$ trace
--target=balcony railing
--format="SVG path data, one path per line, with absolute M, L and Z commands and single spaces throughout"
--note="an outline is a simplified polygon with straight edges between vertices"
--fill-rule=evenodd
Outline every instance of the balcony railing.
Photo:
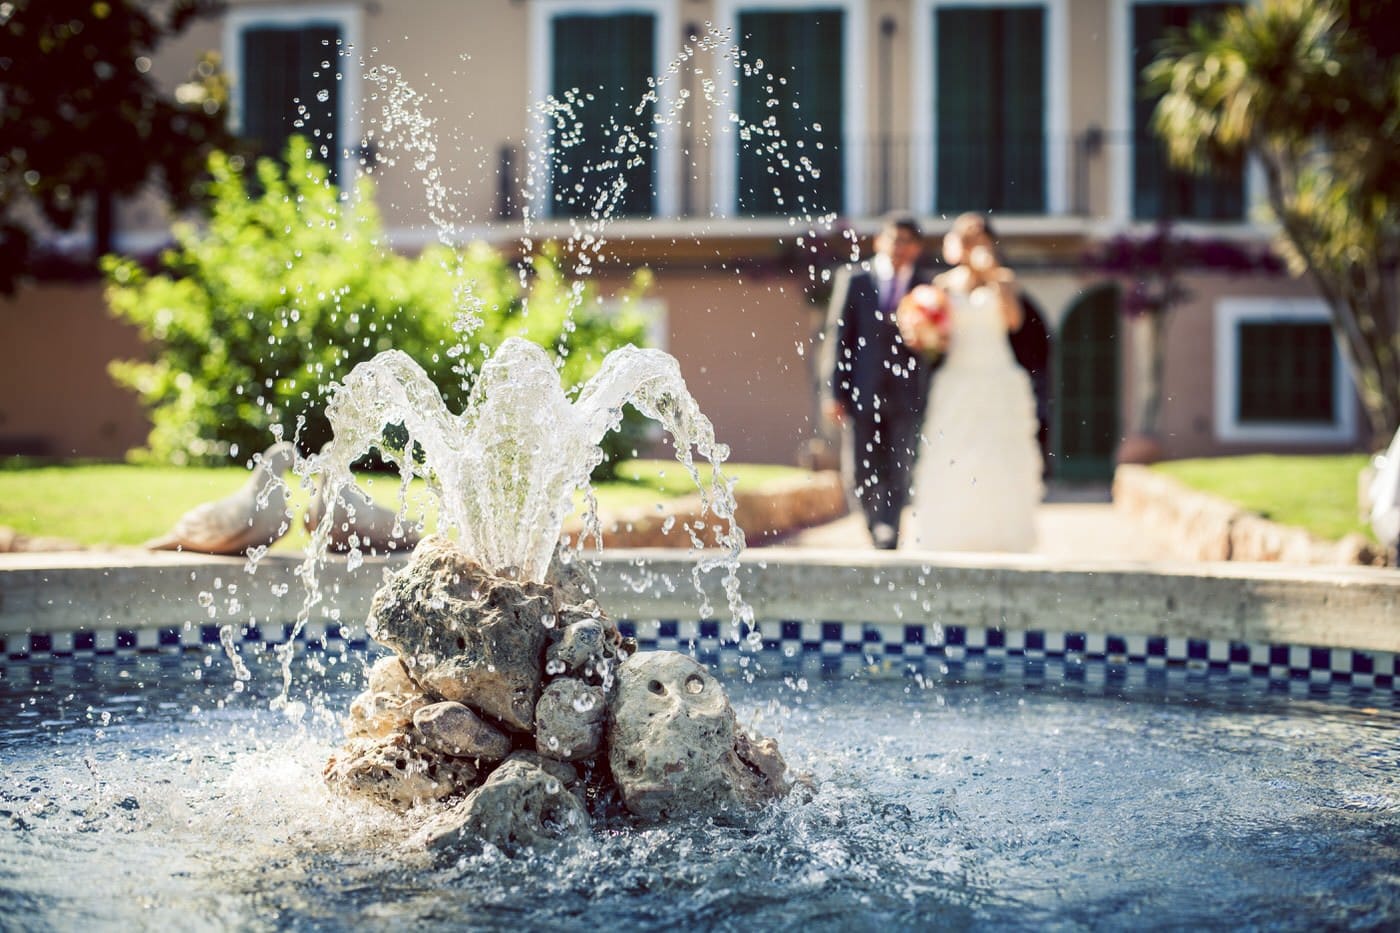
M 1244 173 L 1240 164 L 1223 166 L 1213 177 L 1194 176 L 1169 168 L 1159 141 L 1090 127 L 1073 134 L 1016 139 L 985 137 L 942 141 L 905 135 L 876 135 L 848 142 L 839 157 L 862 167 L 858 177 L 801 181 L 792 168 L 735 180 L 736 191 L 746 185 L 784 188 L 784 201 L 798 215 L 798 193 L 811 213 L 847 213 L 844 204 L 825 203 L 860 193 L 866 217 L 904 208 L 923 214 L 954 214 L 968 209 L 1020 216 L 1111 216 L 1121 212 L 1139 221 L 1170 219 L 1237 223 L 1245 217 Z M 680 218 L 712 217 L 716 186 L 712 149 L 682 135 L 675 202 Z M 504 145 L 498 155 L 496 217 L 503 220 L 519 219 L 527 197 L 518 184 L 525 156 L 517 146 Z M 1127 171 L 1127 206 L 1111 204 L 1114 173 Z M 743 217 L 737 192 L 721 214 Z M 760 162 L 742 160 L 750 171 Z M 732 154 L 737 170 L 742 161 Z M 763 216 L 787 216 L 778 211 Z

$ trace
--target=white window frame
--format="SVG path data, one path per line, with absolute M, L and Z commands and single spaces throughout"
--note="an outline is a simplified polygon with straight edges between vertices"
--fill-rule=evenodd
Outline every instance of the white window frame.
M 843 13 L 842 138 L 843 203 L 840 212 L 845 217 L 864 217 L 866 212 L 865 123 L 867 72 L 867 0 L 715 0 L 714 24 L 721 34 L 732 37 L 727 53 L 742 45 L 742 37 L 738 35 L 738 20 L 742 13 L 813 11 L 839 11 Z M 737 165 L 738 159 L 734 89 L 740 77 L 740 65 L 737 55 L 728 54 L 720 68 L 720 97 L 714 108 L 711 148 L 713 185 L 711 211 L 718 218 L 738 217 Z
M 358 4 L 336 4 L 245 6 L 231 7 L 224 15 L 222 44 L 223 58 L 232 87 L 228 117 L 229 128 L 237 134 L 242 128 L 242 92 L 240 78 L 244 71 L 242 34 L 249 29 L 265 26 L 285 28 L 302 28 L 327 24 L 336 26 L 341 34 L 342 45 L 331 58 L 333 68 L 341 73 L 336 146 L 338 187 L 345 193 L 350 188 L 359 166 L 358 149 L 361 142 L 361 78 L 357 60 L 363 37 L 363 10 Z
M 1349 370 L 1334 339 L 1332 346 L 1334 356 L 1333 415 L 1330 425 L 1305 425 L 1289 422 L 1239 422 L 1238 415 L 1240 373 L 1237 368 L 1241 325 L 1248 323 L 1331 323 L 1331 311 L 1322 300 L 1307 298 L 1237 298 L 1219 299 L 1214 310 L 1215 350 L 1214 372 L 1215 436 L 1223 442 L 1309 444 L 1328 445 L 1352 443 L 1356 438 L 1358 411 Z
M 676 112 L 678 97 L 678 76 L 667 72 L 667 66 L 677 60 L 680 50 L 680 24 L 675 0 L 535 0 L 530 5 L 530 100 L 532 107 L 540 106 L 550 93 L 554 58 L 552 23 L 556 17 L 571 15 L 606 16 L 633 13 L 652 14 L 654 26 L 654 56 L 651 73 L 658 81 L 656 115 L 663 120 L 656 127 L 657 136 L 654 152 L 656 194 L 654 218 L 676 218 L 679 207 L 679 120 L 670 118 Z M 550 135 L 548 128 L 539 116 L 532 115 L 527 133 L 532 178 L 528 194 L 531 219 L 542 222 L 554 219 L 549 207 L 552 202 L 552 175 L 547 155 Z
M 1070 140 L 1069 121 L 1069 41 L 1067 0 L 915 0 L 913 61 L 922 63 L 922 67 L 911 69 L 913 81 L 911 99 L 914 110 L 911 121 L 914 150 L 911 154 L 909 188 L 915 209 L 922 213 L 935 214 L 937 194 L 935 183 L 937 164 L 933 110 L 937 94 L 935 50 L 936 13 L 941 8 L 1006 8 L 1037 7 L 1045 10 L 1044 56 L 1045 208 L 1044 216 L 1066 215 L 1069 209 L 1068 181 Z
M 1131 80 L 1132 21 L 1131 8 L 1138 5 L 1189 4 L 1213 3 L 1219 0 L 1109 0 L 1108 22 L 1109 44 L 1107 86 L 1109 90 L 1110 125 L 1105 134 L 1107 141 L 1106 152 L 1109 159 L 1110 219 L 1123 224 L 1154 225 L 1155 221 L 1135 218 L 1133 214 L 1132 177 L 1136 142 L 1133 138 L 1133 103 L 1137 89 L 1135 80 Z M 1262 168 L 1255 159 L 1249 158 L 1245 165 L 1242 216 L 1238 221 L 1208 221 L 1183 219 L 1178 226 L 1217 229 L 1231 227 L 1253 229 L 1259 225 L 1253 220 L 1266 205 L 1267 188 Z M 1113 145 L 1116 139 L 1127 140 L 1127 145 Z

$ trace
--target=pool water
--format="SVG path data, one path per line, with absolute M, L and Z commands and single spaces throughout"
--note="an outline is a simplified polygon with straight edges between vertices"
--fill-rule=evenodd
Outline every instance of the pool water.
M 742 720 L 777 738 L 791 766 L 807 774 L 811 788 L 747 818 L 640 828 L 611 824 L 573 847 L 510 860 L 496 852 L 436 859 L 403 846 L 417 820 L 331 796 L 320 782 L 321 765 L 339 737 L 334 726 L 312 714 L 299 725 L 266 707 L 280 680 L 270 661 L 255 661 L 248 689 L 236 690 L 225 657 L 182 656 L 58 660 L 0 666 L 0 928 L 332 929 L 367 926 L 424 929 L 823 929 L 1244 927 L 1265 929 L 1394 928 L 1400 921 L 1400 716 L 1395 711 L 1249 690 L 1186 691 L 851 677 L 726 680 Z M 319 659 L 328 709 L 343 710 L 362 682 L 363 654 Z

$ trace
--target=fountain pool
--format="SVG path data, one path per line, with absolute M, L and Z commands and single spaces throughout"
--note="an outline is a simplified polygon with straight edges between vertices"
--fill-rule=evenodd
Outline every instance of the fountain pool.
M 441 861 L 403 845 L 414 821 L 329 794 L 319 773 L 340 732 L 314 715 L 297 724 L 267 706 L 281 683 L 272 646 L 290 630 L 290 617 L 243 632 L 242 652 L 254 675 L 241 688 L 194 593 L 237 578 L 251 612 L 276 611 L 275 575 L 251 588 L 238 561 L 157 556 L 136 565 L 0 569 L 0 673 L 0 904 L 8 927 L 342 928 L 350 925 L 499 928 L 833 928 L 1242 926 L 1272 929 L 1392 926 L 1400 916 L 1400 694 L 1384 619 L 1400 601 L 1400 582 L 1384 572 L 1200 570 L 1041 567 L 1028 560 L 931 569 L 905 557 L 747 553 L 740 571 L 759 620 L 756 638 L 728 642 L 728 622 L 640 616 L 641 605 L 667 616 L 696 601 L 685 559 L 611 554 L 598 563 L 601 595 L 645 647 L 688 649 L 720 668 L 741 719 L 777 737 L 793 769 L 810 774 L 810 789 L 744 817 L 597 832 L 574 847 L 509 859 L 493 852 Z M 356 626 L 309 625 L 296 685 L 343 711 L 375 653 Z M 333 563 L 324 580 L 336 604 L 354 606 L 386 569 L 372 559 L 353 574 Z M 931 609 L 889 598 L 890 586 L 930 601 Z M 269 558 L 257 574 L 294 571 Z M 1299 636 L 1311 619 L 1314 644 Z
M 734 821 L 703 820 L 597 835 L 571 848 L 511 860 L 494 853 L 439 861 L 403 847 L 406 820 L 329 794 L 319 770 L 339 736 L 330 726 L 297 726 L 268 710 L 258 687 L 278 682 L 269 653 L 253 660 L 253 688 L 235 694 L 228 666 L 195 653 L 11 662 L 1 682 L 0 901 L 8 929 L 173 927 L 257 929 L 411 925 L 415 928 L 747 928 L 888 929 L 951 927 L 1115 928 L 1224 926 L 1275 929 L 1388 926 L 1400 916 L 1400 717 L 1387 697 L 1384 710 L 1245 688 L 1161 680 L 1077 685 L 1021 679 L 976 683 L 942 675 L 922 680 L 816 674 L 796 688 L 778 678 L 730 681 L 737 710 L 776 731 L 791 762 L 810 774 L 811 790 Z M 326 656 L 332 696 L 343 708 L 360 684 L 361 652 Z M 353 671 L 352 683 L 335 687 L 340 670 Z

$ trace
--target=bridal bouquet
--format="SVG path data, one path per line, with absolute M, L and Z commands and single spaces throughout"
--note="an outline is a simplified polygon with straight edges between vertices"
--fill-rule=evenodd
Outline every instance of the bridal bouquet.
M 912 289 L 900 302 L 895 313 L 896 323 L 906 345 L 930 359 L 935 358 L 947 350 L 951 326 L 949 298 L 945 290 L 935 285 L 919 285 Z

